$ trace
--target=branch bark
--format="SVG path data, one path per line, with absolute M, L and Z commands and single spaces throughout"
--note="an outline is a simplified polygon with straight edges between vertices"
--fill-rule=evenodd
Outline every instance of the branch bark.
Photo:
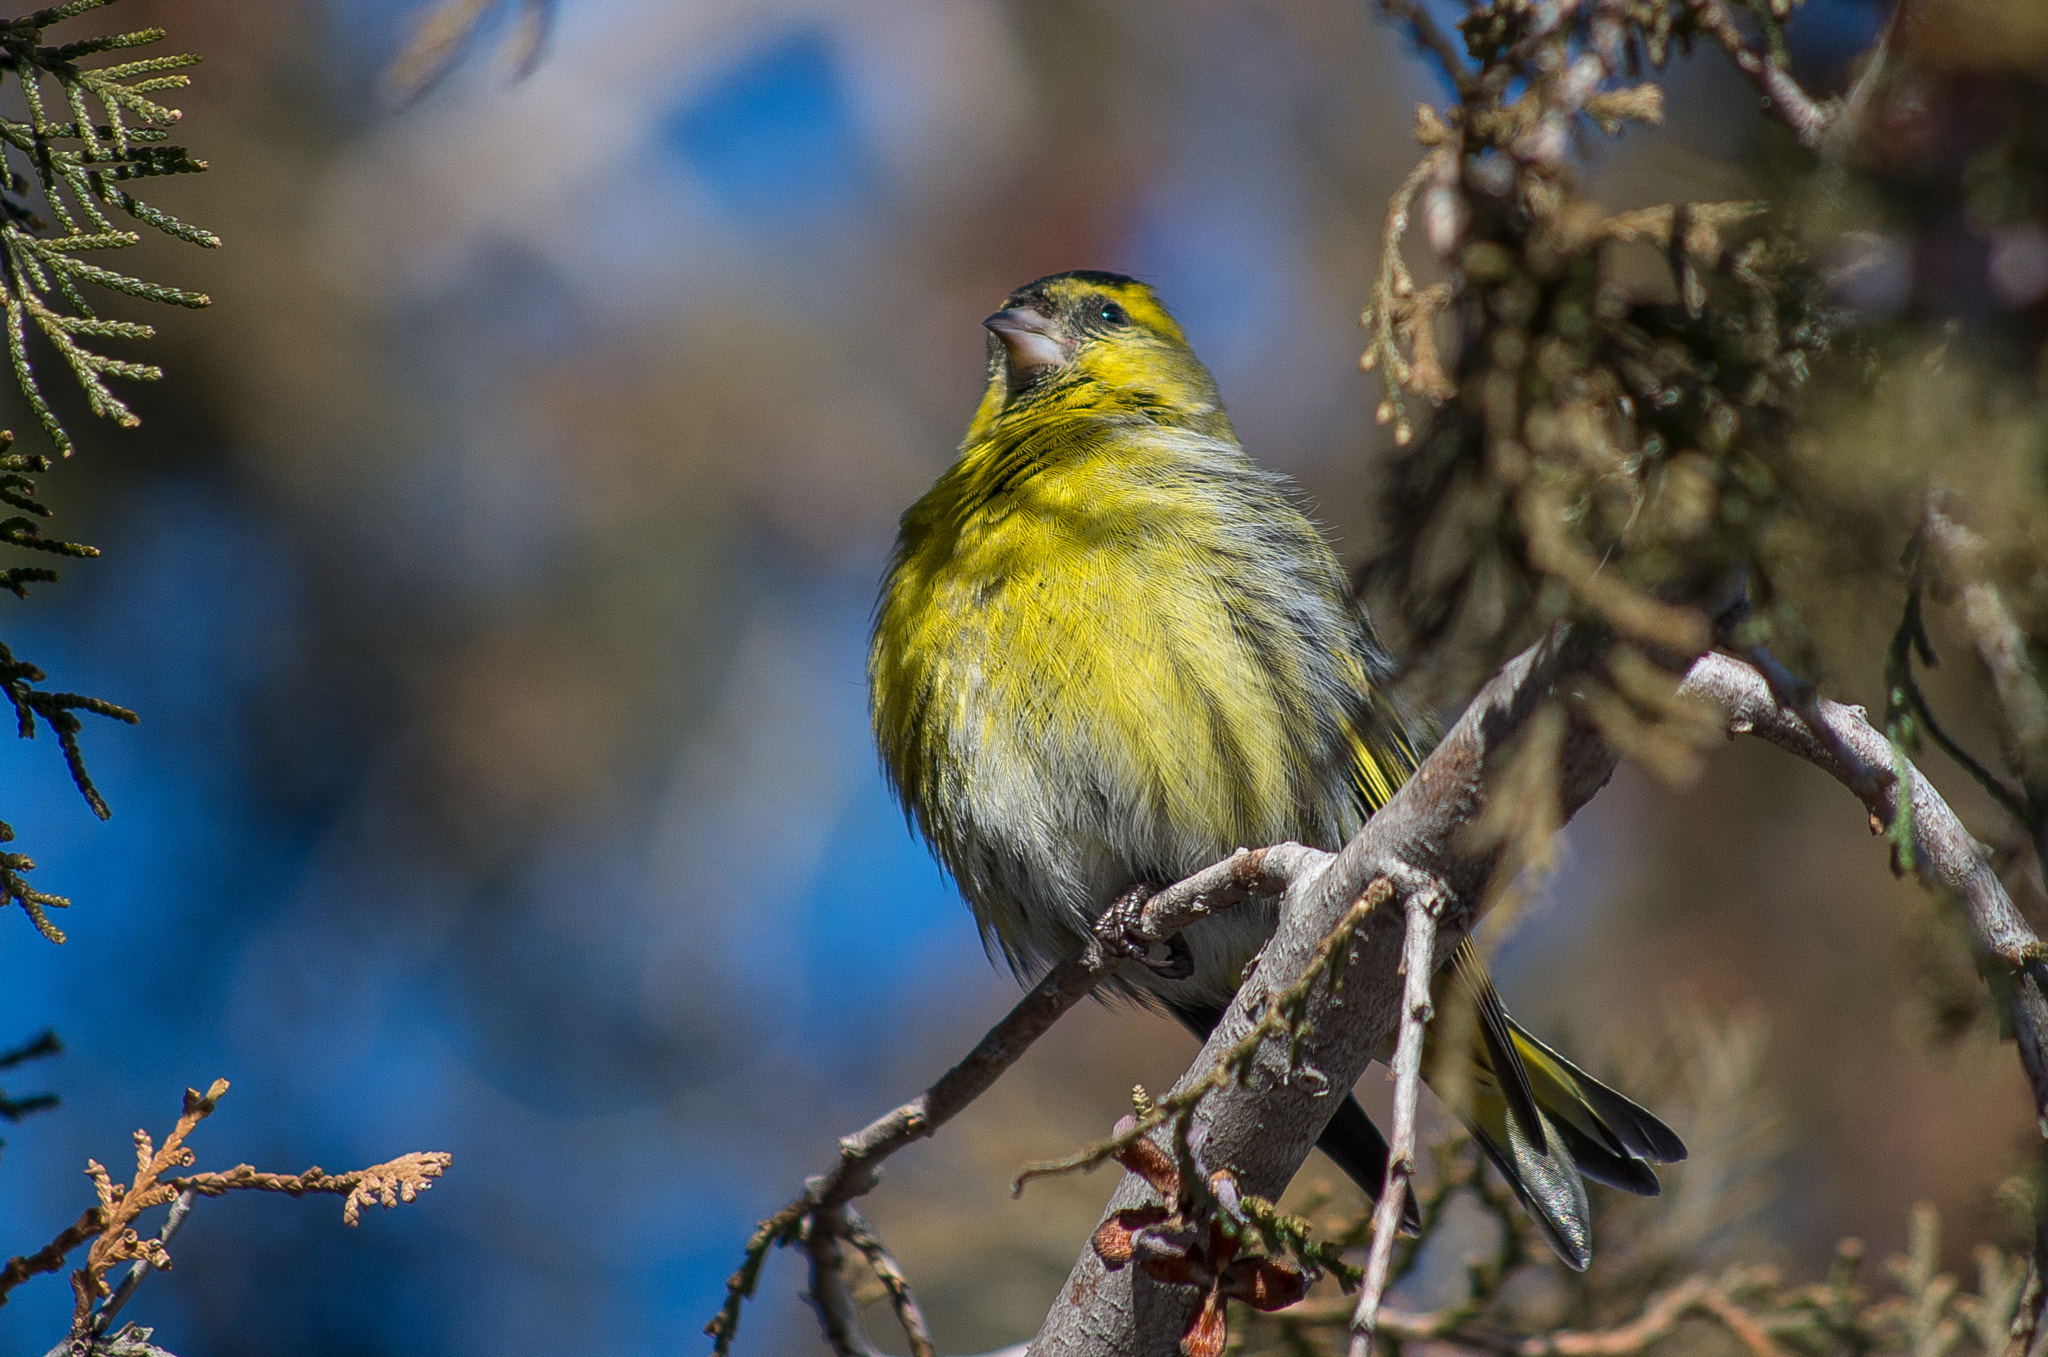
M 830 1171 L 807 1180 L 803 1195 L 757 1225 L 738 1270 L 728 1279 L 725 1303 L 705 1328 L 719 1357 L 730 1352 L 745 1300 L 751 1298 L 769 1249 L 801 1241 L 811 1257 L 811 1297 L 833 1351 L 841 1357 L 867 1357 L 873 1351 L 839 1276 L 839 1240 L 849 1239 L 872 1261 L 881 1250 L 880 1240 L 845 1205 L 876 1187 L 881 1163 L 898 1150 L 935 1132 L 989 1088 L 1063 1014 L 1130 959 L 1199 919 L 1255 897 L 1276 897 L 1308 868 L 1329 856 L 1292 842 L 1239 852 L 1162 891 L 1135 889 L 1105 913 L 1085 947 L 1053 968 L 964 1058 L 921 1094 L 839 1142 L 839 1163 Z M 907 1307 L 899 1300 L 896 1308 L 913 1348 L 929 1340 L 913 1299 Z M 886 1287 L 889 1274 L 878 1266 Z
M 1380 1303 L 1387 1286 L 1393 1248 L 1415 1163 L 1416 1121 L 1425 1026 L 1434 1014 L 1431 999 L 1436 919 L 1442 900 L 1419 892 L 1408 899 L 1402 966 L 1404 993 L 1398 1040 L 1392 1067 L 1396 1083 L 1390 1152 L 1385 1179 L 1373 1216 L 1373 1234 L 1368 1263 L 1351 1323 L 1350 1357 L 1369 1357 Z
M 1307 863 L 1282 898 L 1280 925 L 1253 973 L 1177 1089 L 1195 1084 L 1258 1023 L 1269 996 L 1287 989 L 1307 971 L 1321 943 L 1375 879 L 1384 876 L 1403 900 L 1430 893 L 1442 899 L 1434 954 L 1439 965 L 1472 925 L 1500 855 L 1500 846 L 1475 847 L 1463 832 L 1483 810 L 1488 771 L 1542 704 L 1557 697 L 1594 651 L 1591 638 L 1562 629 L 1509 662 L 1483 690 L 1418 770 L 1338 854 Z M 1229 1169 L 1242 1192 L 1278 1199 L 1347 1089 L 1354 1084 L 1398 1019 L 1403 990 L 1396 964 L 1405 934 L 1399 914 L 1382 909 L 1355 931 L 1342 986 L 1324 985 L 1313 991 L 1306 1031 L 1297 1042 L 1267 1040 L 1249 1078 L 1215 1089 L 1195 1110 L 1189 1140 L 1208 1170 Z M 1111 1269 L 1088 1247 L 1082 1253 L 1031 1348 L 1035 1357 L 1112 1353 L 1165 1357 L 1173 1353 L 1200 1297 L 1192 1288 L 1161 1282 L 1132 1267 Z M 1617 756 L 1569 703 L 1559 758 L 1560 809 L 1567 819 L 1611 776 Z M 1141 1178 L 1127 1174 L 1109 1203 L 1108 1215 L 1159 1201 Z
M 1938 496 L 1930 494 L 1924 513 L 1921 534 L 1944 579 L 1960 592 L 1964 620 L 1976 651 L 1997 692 L 2011 766 L 2020 776 L 2028 820 L 2024 827 L 2033 842 L 2044 878 L 2048 883 L 2048 695 L 2033 664 L 2026 636 L 1987 570 L 1988 543 L 1945 511 Z
M 1822 700 L 1815 713 L 1828 729 L 1824 742 L 1795 714 L 1778 704 L 1764 678 L 1752 667 L 1725 655 L 1708 655 L 1693 666 L 1681 691 L 1712 702 L 1727 714 L 1731 734 L 1754 734 L 1825 770 L 1851 788 L 1871 788 L 1862 798 L 1876 830 L 1888 827 L 1901 812 L 1910 816 L 1913 872 L 1930 889 L 1952 894 L 1963 904 L 1982 967 L 2011 977 L 2008 1010 L 2042 1133 L 2048 1135 L 2048 999 L 2040 939 L 2014 905 L 1996 873 L 1978 852 L 1976 842 L 1942 797 L 1912 763 L 1898 756 L 1887 737 L 1870 725 L 1860 708 Z M 1897 767 L 1902 775 L 1888 783 L 1877 780 L 1874 770 Z M 1854 766 L 1846 766 L 1830 749 L 1839 748 Z
M 1318 945 L 1374 879 L 1385 877 L 1405 900 L 1434 897 L 1442 901 L 1435 951 L 1439 963 L 1473 923 L 1497 863 L 1498 849 L 1478 849 L 1463 831 L 1485 809 L 1488 770 L 1544 701 L 1563 699 L 1569 723 L 1560 749 L 1560 810 L 1567 821 L 1607 781 L 1617 758 L 1569 696 L 1589 642 L 1560 633 L 1510 662 L 1484 690 L 1414 776 L 1341 852 L 1320 862 L 1309 858 L 1282 898 L 1280 926 L 1256 968 L 1176 1091 L 1201 1081 L 1259 1020 L 1268 997 L 1300 978 Z M 1939 792 L 1855 708 L 1827 701 L 1805 702 L 1806 716 L 1785 706 L 1757 668 L 1729 656 L 1711 653 L 1693 662 L 1679 691 L 1720 708 L 1730 735 L 1752 733 L 1824 769 L 1858 794 L 1878 830 L 1909 816 L 1911 869 L 1930 889 L 1951 893 L 1964 905 L 1983 967 L 2009 977 L 2009 1014 L 2044 1135 L 2048 1135 L 2048 1010 L 2040 942 Z M 1355 930 L 1344 984 L 1312 990 L 1304 1034 L 1290 1059 L 1286 1041 L 1267 1040 L 1248 1079 L 1226 1082 L 1198 1104 L 1189 1137 L 1206 1171 L 1229 1170 L 1241 1191 L 1277 1198 L 1305 1157 L 1343 1091 L 1351 1087 L 1399 1019 L 1403 991 L 1395 964 L 1405 932 L 1391 911 L 1381 911 Z M 1090 1247 L 1083 1251 L 1031 1348 L 1034 1357 L 1103 1354 L 1168 1357 L 1200 1300 L 1193 1288 L 1158 1281 L 1136 1267 L 1111 1268 Z M 1158 1202 L 1143 1179 L 1127 1174 L 1104 1216 Z
M 1808 149 L 1820 149 L 1830 136 L 1837 111 L 1812 98 L 1785 69 L 1768 54 L 1752 50 L 1722 0 L 1699 0 L 1693 10 L 1700 29 L 1720 43 L 1738 67 L 1751 79 L 1779 117 Z

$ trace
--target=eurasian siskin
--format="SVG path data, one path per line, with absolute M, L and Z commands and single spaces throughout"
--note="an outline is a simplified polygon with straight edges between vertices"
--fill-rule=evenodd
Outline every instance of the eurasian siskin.
M 983 933 L 1021 975 L 1037 974 L 1081 943 L 1095 917 L 1132 885 L 1172 883 L 1242 847 L 1292 840 L 1335 849 L 1393 792 L 1418 761 L 1406 724 L 1381 687 L 1389 668 L 1326 540 L 1294 504 L 1284 478 L 1258 468 L 1240 447 L 1211 376 L 1150 288 L 1120 274 L 1077 272 L 1043 278 L 1013 293 L 988 321 L 988 383 L 955 462 L 905 515 L 879 603 L 870 659 L 872 717 L 893 788 L 972 906 Z M 1459 1113 L 1572 1267 L 1589 1262 L 1591 1237 L 1582 1175 L 1640 1194 L 1658 1191 L 1651 1164 L 1683 1158 L 1680 1140 L 1654 1116 L 1586 1075 L 1511 1022 L 1469 945 L 1451 965 L 1480 1014 L 1463 1077 Z M 1193 924 L 1168 959 L 1127 964 L 1117 984 L 1207 1035 L 1276 921 L 1272 905 L 1251 904 Z M 1381 1189 L 1388 1147 L 1354 1098 L 1337 1104 L 1319 1145 L 1371 1196 Z

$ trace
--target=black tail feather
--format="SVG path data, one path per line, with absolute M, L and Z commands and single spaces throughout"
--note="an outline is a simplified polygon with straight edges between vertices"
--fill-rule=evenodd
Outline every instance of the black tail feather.
M 1316 1144 L 1364 1193 L 1368 1199 L 1376 1202 L 1383 1187 L 1391 1151 L 1388 1143 L 1354 1096 L 1347 1095 L 1332 1116 Z M 1409 1233 L 1419 1233 L 1421 1221 L 1412 1191 L 1404 1201 L 1401 1227 Z

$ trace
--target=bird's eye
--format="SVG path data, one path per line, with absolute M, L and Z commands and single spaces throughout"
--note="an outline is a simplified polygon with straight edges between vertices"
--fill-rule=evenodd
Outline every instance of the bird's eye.
M 1105 301 L 1098 307 L 1097 316 L 1102 322 L 1115 327 L 1127 326 L 1130 322 L 1130 318 L 1124 309 L 1115 302 Z

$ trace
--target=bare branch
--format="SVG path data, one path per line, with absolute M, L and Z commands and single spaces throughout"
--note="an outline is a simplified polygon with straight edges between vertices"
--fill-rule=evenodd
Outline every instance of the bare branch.
M 862 1357 L 871 1352 L 840 1269 L 842 1241 L 852 1241 L 888 1282 L 902 1277 L 872 1231 L 843 1208 L 875 1184 L 875 1167 L 894 1150 L 932 1132 L 988 1087 L 1056 1017 L 1150 942 L 1237 900 L 1282 889 L 1281 924 L 1239 995 L 1169 1099 L 1184 1102 L 1170 1129 L 1116 1141 L 1127 1173 L 1031 1348 L 1036 1357 L 1070 1353 L 1166 1354 L 1197 1330 L 1219 1343 L 1228 1258 L 1188 1255 L 1174 1266 L 1129 1266 L 1145 1221 L 1199 1220 L 1198 1183 L 1223 1184 L 1235 1202 L 1278 1198 L 1336 1105 L 1398 1021 L 1411 1056 L 1427 1012 L 1427 978 L 1484 907 L 1502 846 L 1460 831 L 1479 820 L 1520 732 L 1546 703 L 1562 700 L 1566 728 L 1557 741 L 1557 814 L 1567 821 L 1610 777 L 1617 757 L 1577 691 L 1602 646 L 1598 637 L 1561 627 L 1503 668 L 1394 798 L 1336 855 L 1290 845 L 1241 852 L 1162 892 L 1133 891 L 1107 913 L 1087 947 L 1052 971 L 964 1060 L 923 1094 L 841 1143 L 840 1165 L 757 1230 L 719 1316 L 706 1328 L 726 1351 L 770 1247 L 801 1242 L 812 1257 L 812 1294 L 835 1352 Z M 1705 655 L 1691 665 L 1678 696 L 1718 707 L 1729 733 L 1755 733 L 1825 769 L 1859 793 L 1879 830 L 1899 819 L 1912 853 L 1898 865 L 1963 901 L 1985 963 L 2011 971 L 2012 1017 L 2038 1109 L 2048 1125 L 2048 997 L 2042 992 L 2042 947 L 1957 819 L 1930 785 L 1872 728 L 1860 710 L 1790 692 L 1797 712 L 1758 669 L 1726 655 Z M 1757 1357 L 1782 1357 L 1767 1328 L 1731 1292 L 1697 1288 L 1669 1293 L 1633 1325 L 1601 1335 L 1552 1334 L 1532 1349 L 1475 1343 L 1521 1357 L 1621 1357 L 1684 1313 L 1711 1316 Z M 1414 1152 L 1412 1080 L 1397 1084 L 1394 1159 L 1380 1213 L 1397 1212 Z M 1396 930 L 1385 910 L 1360 906 L 1370 886 L 1377 905 L 1399 894 L 1411 926 Z M 917 1346 L 923 1319 L 904 1285 L 896 1309 Z M 1386 1313 L 1375 1327 L 1409 1337 L 1424 1320 Z M 1284 995 L 1289 1021 L 1270 1021 Z M 1394 1237 L 1382 1222 L 1374 1246 Z M 1409 953 L 1404 984 L 1395 961 Z
M 1426 8 L 1415 0 L 1382 0 L 1383 11 L 1390 17 L 1409 26 L 1418 45 L 1434 55 L 1462 99 L 1477 93 L 1477 79 L 1458 43 L 1443 31 Z
M 1174 1093 L 1204 1081 L 1262 1021 L 1275 994 L 1287 992 L 1318 959 L 1367 886 L 1382 877 L 1405 902 L 1421 895 L 1442 901 L 1434 952 L 1440 961 L 1471 926 L 1501 854 L 1500 845 L 1477 847 L 1458 831 L 1481 815 L 1489 776 L 1533 713 L 1597 652 L 1597 640 L 1563 628 L 1515 658 L 1488 684 L 1413 776 L 1338 854 L 1293 882 L 1282 899 L 1280 924 L 1257 966 Z M 1195 1109 L 1185 1136 L 1209 1173 L 1230 1172 L 1242 1194 L 1278 1199 L 1345 1091 L 1351 1087 L 1399 1018 L 1403 987 L 1395 969 L 1406 931 L 1381 909 L 1358 921 L 1346 951 L 1344 986 L 1317 986 L 1291 1035 L 1263 1040 L 1241 1074 L 1214 1087 Z M 1084 1353 L 1169 1354 L 1203 1298 L 1194 1288 L 1157 1281 L 1140 1268 L 1111 1269 L 1091 1246 L 1078 1261 L 1031 1349 L 1036 1357 Z M 1573 709 L 1559 747 L 1559 811 L 1568 819 L 1610 776 L 1617 757 L 1582 714 Z M 1162 1203 L 1144 1178 L 1128 1174 L 1108 1205 L 1105 1220 Z
M 2048 855 L 2048 696 L 2029 654 L 2027 638 L 1987 571 L 1988 546 L 1982 537 L 1948 515 L 1937 494 L 1928 495 L 1920 534 L 1942 576 L 1960 592 L 1964 621 L 1978 656 L 1992 680 L 1998 696 L 2012 768 L 2019 774 L 2034 820 L 2025 826 L 2040 852 Z
M 1273 991 L 1291 984 L 1366 882 L 1383 876 L 1408 900 L 1441 892 L 1440 957 L 1469 928 L 1495 864 L 1495 852 L 1477 852 L 1457 828 L 1478 819 L 1487 801 L 1489 771 L 1545 696 L 1570 688 L 1588 643 L 1563 632 L 1516 658 L 1491 682 L 1421 768 L 1340 854 L 1287 889 L 1276 937 L 1181 1085 L 1202 1083 L 1256 1023 Z M 1781 702 L 1764 675 L 1736 658 L 1715 654 L 1696 660 L 1679 691 L 1720 708 L 1731 733 L 1754 733 L 1828 771 L 1859 794 L 1880 830 L 1902 815 L 1912 848 L 1911 869 L 1928 885 L 1962 900 L 1985 963 L 2011 973 L 2011 1015 L 2038 1111 L 2048 1126 L 2048 995 L 2042 990 L 2042 947 L 1945 801 L 1909 763 L 1888 780 L 1896 751 L 1857 709 L 1814 699 L 1805 718 Z M 1357 925 L 1344 991 L 1317 990 L 1295 1041 L 1266 1040 L 1248 1076 L 1215 1084 L 1195 1109 L 1187 1137 L 1210 1175 L 1228 1172 L 1243 1192 L 1278 1196 L 1332 1110 L 1328 1095 L 1349 1088 L 1401 1013 L 1394 954 L 1405 942 L 1377 915 Z M 1071 1353 L 1168 1354 L 1201 1298 L 1192 1288 L 1158 1283 L 1138 1268 L 1108 1269 L 1092 1248 L 1083 1252 L 1032 1347 L 1037 1357 Z M 1615 755 L 1575 707 L 1560 749 L 1559 809 L 1566 820 L 1586 803 L 1613 770 Z M 1768 1335 L 1729 1297 L 1685 1297 L 1688 1310 L 1703 1307 L 1758 1357 L 1778 1357 Z M 1159 1196 L 1139 1175 L 1128 1175 L 1109 1203 L 1106 1220 L 1159 1203 Z
M 1842 769 L 1848 769 L 1856 780 L 1850 784 L 1860 799 L 1869 802 L 1879 793 L 1881 787 L 1896 780 L 1896 771 L 1884 764 L 1869 765 L 1856 758 L 1820 713 L 1818 693 L 1812 684 L 1791 672 L 1767 647 L 1760 644 L 1734 646 L 1766 682 L 1775 701 L 1782 707 L 1796 714 Z
M 1404 998 L 1393 1068 L 1396 1085 L 1388 1166 L 1373 1218 L 1372 1242 L 1365 1275 L 1351 1325 L 1350 1357 L 1369 1357 L 1380 1302 L 1387 1287 L 1392 1253 L 1415 1164 L 1417 1110 L 1424 1030 L 1433 1013 L 1431 999 L 1436 921 L 1444 901 L 1432 895 L 1418 892 L 1408 898 L 1403 956 Z
M 1873 829 L 1882 831 L 1904 814 L 1912 851 L 1911 870 L 1931 889 L 1949 893 L 1962 902 L 1982 964 L 2007 971 L 2012 979 L 2010 1013 L 2038 1118 L 2048 1134 L 2048 991 L 2043 987 L 2042 943 L 2012 902 L 1998 876 L 1978 852 L 1976 842 L 1931 784 L 1868 722 L 1861 709 L 1824 700 L 1816 703 L 1815 717 L 1827 734 L 1823 740 L 1802 719 L 1779 703 L 1761 673 L 1731 657 L 1710 654 L 1692 666 L 1681 691 L 1707 699 L 1727 713 L 1731 733 L 1752 733 L 1826 770 L 1852 789 L 1875 788 L 1859 795 L 1869 811 Z M 1908 776 L 1883 783 L 1875 774 L 1897 762 Z
M 1768 100 L 1774 112 L 1808 149 L 1819 149 L 1828 140 L 1838 109 L 1815 100 L 1770 55 L 1753 50 L 1729 13 L 1724 0 L 1694 0 L 1693 13 L 1700 30 L 1717 40 Z
M 883 1245 L 873 1228 L 857 1210 L 850 1205 L 843 1208 L 844 1234 L 847 1242 L 860 1252 L 883 1285 L 910 1347 L 910 1357 L 936 1357 L 936 1350 L 927 1321 L 901 1267 Z
M 808 1180 L 803 1195 L 760 1223 L 747 1246 L 740 1268 L 728 1279 L 726 1302 L 705 1328 L 723 1357 L 736 1335 L 741 1307 L 752 1295 L 768 1250 L 802 1240 L 811 1253 L 813 1282 L 826 1274 L 822 1260 L 828 1246 L 835 1260 L 846 1226 L 837 1208 L 875 1188 L 879 1165 L 900 1148 L 934 1133 L 990 1087 L 1062 1015 L 1112 973 L 1152 943 L 1165 940 L 1195 920 L 1255 897 L 1277 895 L 1308 866 L 1329 856 L 1293 843 L 1239 852 L 1164 891 L 1134 890 L 1104 914 L 1087 946 L 1050 970 L 968 1055 L 924 1092 L 840 1142 L 840 1162 L 827 1174 Z M 813 1293 L 830 1340 L 836 1343 L 834 1298 Z
M 879 1163 L 910 1142 L 931 1135 L 994 1083 L 1056 1019 L 1149 943 L 1166 940 L 1193 921 L 1257 896 L 1278 896 L 1306 865 L 1321 862 L 1327 855 L 1296 843 L 1241 851 L 1162 892 L 1134 891 L 1103 917 L 1090 944 L 1054 968 L 962 1060 L 921 1095 L 840 1142 L 841 1164 L 805 1194 L 816 1207 L 834 1205 L 872 1191 Z
M 888 1357 L 869 1340 L 859 1319 L 859 1307 L 844 1278 L 840 1241 L 847 1229 L 843 1204 L 824 1208 L 807 1218 L 801 1238 L 810 1260 L 809 1300 L 818 1314 L 828 1346 L 837 1357 Z

